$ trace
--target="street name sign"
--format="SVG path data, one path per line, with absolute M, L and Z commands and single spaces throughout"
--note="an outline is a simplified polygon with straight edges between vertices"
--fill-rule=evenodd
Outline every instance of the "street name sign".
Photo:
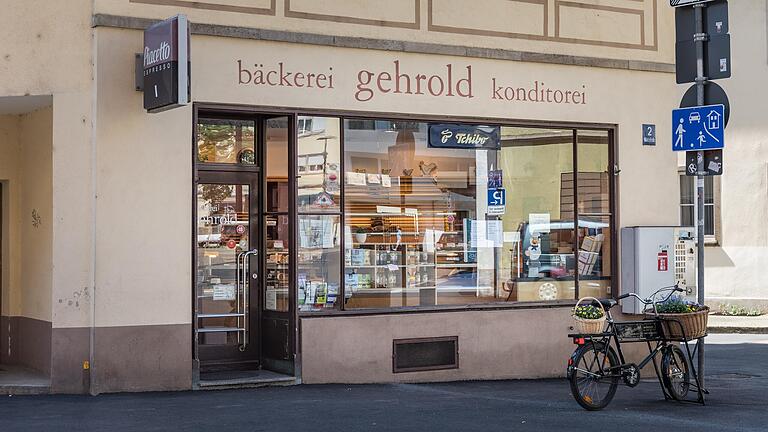
M 724 105 L 707 105 L 688 108 L 674 109 L 672 115 L 672 139 L 673 151 L 695 151 L 724 148 Z
M 670 6 L 675 7 L 688 6 L 700 3 L 704 3 L 713 1 L 715 0 L 670 0 Z

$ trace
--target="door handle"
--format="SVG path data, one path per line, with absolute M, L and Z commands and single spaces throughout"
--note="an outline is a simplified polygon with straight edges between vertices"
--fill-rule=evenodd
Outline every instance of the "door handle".
M 249 269 L 248 257 L 252 255 L 257 257 L 258 253 L 258 249 L 253 249 L 242 253 L 237 257 L 242 257 L 242 267 L 239 269 L 243 272 L 240 277 L 242 282 L 242 300 L 244 317 L 243 328 L 244 330 L 242 343 L 240 346 L 240 351 L 244 351 L 247 348 L 249 336 L 249 323 L 250 319 L 248 309 L 249 309 L 248 298 L 248 283 L 247 285 Z M 252 273 L 252 279 L 256 279 L 257 277 L 256 273 Z

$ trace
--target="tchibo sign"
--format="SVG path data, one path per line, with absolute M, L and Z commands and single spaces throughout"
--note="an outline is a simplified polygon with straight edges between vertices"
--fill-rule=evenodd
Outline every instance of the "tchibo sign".
M 189 25 L 186 16 L 178 15 L 151 26 L 144 31 L 143 68 L 144 108 L 149 112 L 159 112 L 187 104 L 190 100 L 189 63 Z

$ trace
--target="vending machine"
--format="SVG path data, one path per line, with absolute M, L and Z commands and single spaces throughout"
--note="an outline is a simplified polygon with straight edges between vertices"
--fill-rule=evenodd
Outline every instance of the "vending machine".
M 635 293 L 645 299 L 658 289 L 676 284 L 685 290 L 681 295 L 693 301 L 697 298 L 696 282 L 697 268 L 697 253 L 694 229 L 690 227 L 626 227 L 621 229 L 621 293 Z M 622 309 L 623 313 L 638 314 L 643 312 L 644 306 L 634 298 L 629 298 L 622 301 Z

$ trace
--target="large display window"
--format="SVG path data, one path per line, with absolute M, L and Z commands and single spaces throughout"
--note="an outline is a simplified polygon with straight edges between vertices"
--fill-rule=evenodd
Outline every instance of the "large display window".
M 614 262 L 615 222 L 614 218 L 612 129 L 562 128 L 397 119 L 309 115 L 286 115 L 265 121 L 264 239 L 266 244 L 266 310 L 288 310 L 288 292 L 294 290 L 299 313 L 346 311 L 384 311 L 407 308 L 446 308 L 480 304 L 571 301 L 581 296 L 605 297 L 611 294 Z M 254 121 L 201 117 L 196 159 L 218 165 L 252 163 L 257 131 Z M 284 168 L 290 150 L 294 154 L 292 169 Z M 290 261 L 291 247 L 295 247 L 295 268 Z
M 580 295 L 607 296 L 611 289 L 611 247 L 613 236 L 611 152 L 609 131 L 480 125 L 463 125 L 472 130 L 497 131 L 498 146 L 446 145 L 430 141 L 430 129 L 435 123 L 402 120 L 300 117 L 298 145 L 299 263 L 298 283 L 300 310 L 384 310 L 393 308 L 457 306 L 479 304 L 573 300 Z M 506 195 L 502 206 L 491 202 L 491 196 L 500 189 Z

